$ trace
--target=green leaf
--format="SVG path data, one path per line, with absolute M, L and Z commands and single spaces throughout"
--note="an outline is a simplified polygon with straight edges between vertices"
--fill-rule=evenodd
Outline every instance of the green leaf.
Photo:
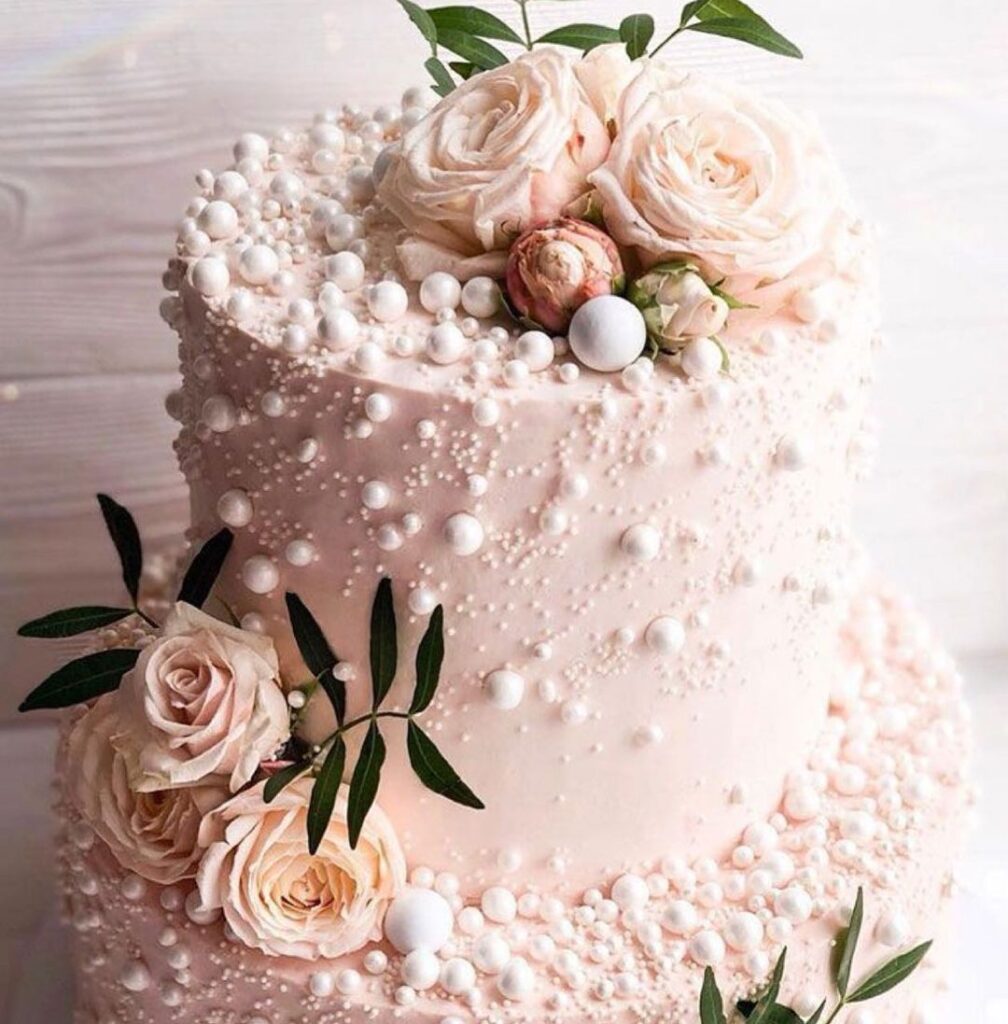
M 766 1015 L 762 1019 L 765 1024 L 804 1024 L 798 1014 L 792 1009 L 777 1003 L 773 1003 L 766 1008 Z M 740 1001 L 736 1006 L 744 1018 L 751 1021 L 756 1004 L 751 1001 Z
M 439 604 L 432 614 L 426 631 L 418 647 L 416 658 L 416 683 L 408 714 L 418 714 L 427 709 L 433 699 L 439 682 L 444 653 L 443 624 L 443 607 Z
M 877 997 L 892 989 L 910 976 L 920 963 L 931 947 L 932 942 L 928 941 L 905 953 L 899 955 L 882 966 L 861 983 L 847 999 L 848 1002 L 861 1002 Z
M 52 674 L 30 693 L 19 706 L 18 711 L 24 712 L 45 708 L 49 709 L 62 708 L 85 702 L 116 689 L 119 685 L 124 674 L 134 666 L 140 654 L 140 650 L 116 648 L 88 654 L 65 665 Z
M 444 97 L 453 91 L 456 86 L 448 70 L 442 62 L 434 56 L 426 60 L 424 66 L 434 81 L 433 89 L 439 96 Z
M 263 801 L 268 804 L 272 802 L 284 788 L 294 781 L 310 768 L 310 762 L 294 762 L 276 772 L 267 779 L 263 791 Z
M 487 39 L 495 39 L 519 44 L 523 44 L 521 37 L 509 26 L 499 18 L 488 12 L 471 7 L 461 6 L 446 6 L 427 10 L 438 34 L 445 30 L 460 32 Z
M 782 981 L 786 962 L 787 948 L 785 947 L 778 958 L 767 989 L 760 998 L 748 1018 L 750 1024 L 769 1024 L 770 1020 L 769 1014 L 777 999 Z
M 347 810 L 348 836 L 351 849 L 355 848 L 368 812 L 373 804 L 379 785 L 381 769 L 386 755 L 386 745 L 376 722 L 372 720 L 362 745 L 356 766 L 351 779 Z
M 103 606 L 81 606 L 58 610 L 24 624 L 17 630 L 18 636 L 37 638 L 62 638 L 77 635 L 109 625 L 134 614 L 134 609 Z
M 803 57 L 802 50 L 764 22 L 740 18 L 717 18 L 697 22 L 685 27 L 689 31 L 695 31 L 738 40 L 777 54 L 799 59 Z
M 408 724 L 407 737 L 407 747 L 410 763 L 419 780 L 430 790 L 455 802 L 474 809 L 484 809 L 484 804 L 463 781 L 449 764 L 433 742 L 416 723 L 410 720 Z
M 188 603 L 196 607 L 200 608 L 209 596 L 218 577 L 233 543 L 234 535 L 225 527 L 209 539 L 200 549 L 187 569 L 181 585 L 177 600 Z
M 826 1000 L 823 1001 L 811 1017 L 809 1017 L 805 1024 L 819 1024 L 825 1012 L 826 1006 Z
M 434 21 L 429 12 L 410 0 L 397 0 L 411 21 L 418 29 L 424 38 L 432 48 L 432 53 L 436 52 L 437 38 L 437 30 Z
M 683 28 L 697 13 L 701 9 L 712 0 L 692 0 L 684 6 L 681 12 L 679 27 Z
M 438 32 L 438 43 L 453 53 L 472 63 L 482 70 L 488 70 L 508 63 L 508 57 L 487 41 L 467 33 L 448 29 Z
M 332 743 L 321 768 L 314 781 L 306 819 L 309 853 L 315 854 L 324 836 L 330 821 L 338 792 L 342 781 L 346 756 L 345 742 L 341 736 L 337 736 Z
M 135 605 L 138 600 L 139 584 L 142 567 L 142 547 L 136 523 L 130 512 L 107 495 L 98 493 L 97 498 L 108 531 L 116 548 L 121 562 L 123 582 Z
M 449 61 L 448 66 L 464 80 L 468 80 L 474 74 L 479 70 L 475 65 L 468 62 L 458 61 Z
M 393 599 L 391 580 L 387 576 L 380 581 L 372 607 L 370 630 L 370 662 L 373 697 L 373 709 L 377 711 L 388 692 L 396 673 L 398 655 L 397 642 L 397 630 Z
M 859 886 L 849 925 L 838 934 L 836 942 L 836 959 L 834 967 L 834 979 L 837 991 L 842 999 L 846 997 L 847 993 L 853 961 L 863 921 L 863 889 Z
M 726 1024 L 726 1019 L 723 1008 L 723 1000 L 717 985 L 714 973 L 711 967 L 707 966 L 704 972 L 699 1004 L 700 1024 Z
M 338 724 L 342 726 L 345 719 L 346 705 L 346 688 L 344 682 L 334 676 L 333 669 L 339 660 L 331 648 L 315 618 L 300 597 L 295 592 L 285 592 L 285 602 L 295 641 L 302 658 L 309 670 L 318 680 L 332 704 Z
M 625 43 L 628 56 L 633 60 L 644 55 L 654 34 L 655 27 L 654 18 L 647 14 L 635 14 L 624 18 L 619 27 L 619 37 Z
M 620 41 L 620 34 L 618 30 L 600 25 L 581 23 L 577 23 L 558 28 L 549 32 L 537 39 L 535 43 L 551 43 L 575 48 L 584 52 L 588 52 L 600 45 Z

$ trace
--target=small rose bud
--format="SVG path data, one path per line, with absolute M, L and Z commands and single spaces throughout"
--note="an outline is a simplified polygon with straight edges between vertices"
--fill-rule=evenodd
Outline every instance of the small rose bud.
M 551 332 L 560 333 L 566 330 L 575 311 L 590 299 L 621 292 L 625 279 L 619 252 L 611 238 L 592 224 L 572 218 L 563 218 L 547 225 L 527 231 L 514 242 L 509 252 L 506 276 L 506 288 L 512 309 Z
M 693 265 L 684 261 L 674 260 L 658 264 L 631 284 L 627 297 L 643 312 L 650 339 L 666 351 L 677 351 L 690 339 L 711 337 L 723 328 L 729 312 L 729 303 L 712 290 L 699 274 Z

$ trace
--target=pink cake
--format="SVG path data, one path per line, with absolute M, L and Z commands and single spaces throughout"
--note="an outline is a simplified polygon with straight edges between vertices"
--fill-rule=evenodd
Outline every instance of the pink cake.
M 182 386 L 167 403 L 181 427 L 175 450 L 190 487 L 193 547 L 219 542 L 184 585 L 185 604 L 155 599 L 97 634 L 96 649 L 137 648 L 69 719 L 60 760 L 63 880 L 76 953 L 78 1024 L 237 1024 L 718 1022 L 712 1004 L 697 1013 L 705 969 L 731 1007 L 764 992 L 783 947 L 789 952 L 773 1021 L 804 1020 L 838 1001 L 831 958 L 856 905 L 860 933 L 850 990 L 882 963 L 935 940 L 914 976 L 870 1003 L 852 997 L 836 1019 L 854 1024 L 931 1024 L 948 959 L 947 907 L 970 798 L 963 767 L 969 738 L 957 671 L 909 604 L 877 578 L 851 533 L 851 496 L 874 447 L 866 411 L 878 325 L 871 232 L 854 214 L 830 155 L 810 122 L 748 90 L 628 56 L 622 42 L 578 58 L 547 46 L 468 79 L 429 112 L 425 90 L 409 90 L 400 105 L 326 112 L 305 127 L 241 136 L 226 170 L 200 171 L 166 275 L 162 316 L 179 333 Z M 130 585 L 128 513 L 105 502 Z

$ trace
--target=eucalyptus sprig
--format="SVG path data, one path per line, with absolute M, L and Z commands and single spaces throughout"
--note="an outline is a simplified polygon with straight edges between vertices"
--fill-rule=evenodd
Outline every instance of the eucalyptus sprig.
M 285 787 L 309 771 L 315 773 L 307 816 L 308 847 L 315 854 L 328 826 L 346 767 L 346 733 L 363 725 L 368 727 L 348 786 L 347 821 L 350 846 L 355 848 L 365 821 L 377 794 L 387 749 L 379 723 L 383 719 L 401 719 L 407 722 L 407 755 L 413 771 L 426 788 L 464 806 L 482 810 L 483 803 L 462 780 L 415 719 L 431 705 L 439 683 L 444 654 L 443 607 L 435 608 L 416 652 L 414 690 L 407 711 L 382 710 L 398 669 L 397 628 L 391 580 L 386 577 L 378 585 L 371 611 L 369 654 L 371 685 L 371 710 L 347 722 L 345 684 L 335 675 L 338 660 L 316 620 L 303 601 L 293 592 L 285 596 L 294 639 L 306 665 L 331 702 L 338 726 L 321 744 L 265 781 L 263 801 L 272 802 Z
M 792 1008 L 777 1002 L 784 973 L 787 949 L 783 950 L 776 964 L 767 989 L 755 1000 L 742 1000 L 735 1005 L 748 1024 L 831 1024 L 848 1004 L 867 1001 L 888 992 L 909 977 L 919 965 L 932 945 L 930 940 L 896 956 L 874 971 L 850 992 L 849 987 L 853 961 L 863 922 L 864 899 L 863 890 L 859 888 L 849 923 L 836 936 L 832 969 L 838 1001 L 829 1016 L 825 1016 L 828 1002 L 825 998 L 811 1016 L 805 1019 Z M 706 967 L 701 991 L 699 1010 L 700 1024 L 727 1024 L 722 1000 L 712 968 Z
M 649 51 L 656 29 L 655 20 L 649 13 L 630 14 L 616 27 L 587 23 L 571 23 L 534 36 L 528 11 L 534 0 L 515 0 L 520 16 L 520 28 L 512 27 L 496 15 L 476 7 L 457 5 L 425 9 L 411 0 L 396 0 L 430 46 L 431 53 L 424 66 L 432 78 L 434 91 L 443 98 L 457 86 L 453 74 L 463 81 L 475 74 L 507 63 L 510 58 L 500 45 L 530 50 L 541 43 L 564 46 L 586 53 L 603 44 L 623 42 L 629 58 L 634 59 L 656 54 L 681 34 L 688 31 L 734 39 L 783 56 L 801 59 L 802 51 L 741 0 L 692 0 L 683 7 L 677 25 Z M 459 59 L 442 60 L 442 49 Z
M 119 557 L 124 585 L 131 602 L 129 606 L 86 605 L 60 609 L 24 624 L 18 630 L 18 635 L 31 638 L 58 639 L 79 635 L 111 625 L 135 614 L 155 629 L 159 624 L 139 607 L 139 590 L 143 564 L 142 544 L 135 519 L 127 509 L 107 495 L 98 493 L 97 498 L 106 527 Z M 40 709 L 58 709 L 85 702 L 117 689 L 123 676 L 136 662 L 140 653 L 137 649 L 117 648 L 94 652 L 71 661 L 50 675 L 23 700 L 18 709 L 22 712 Z M 176 600 L 201 607 L 210 594 L 233 542 L 232 532 L 223 528 L 200 548 L 185 574 Z

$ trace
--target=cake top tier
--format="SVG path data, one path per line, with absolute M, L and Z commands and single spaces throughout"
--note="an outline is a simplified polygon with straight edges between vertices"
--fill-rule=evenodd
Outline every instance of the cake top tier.
M 323 112 L 305 129 L 241 135 L 229 170 L 197 173 L 198 192 L 187 208 L 165 284 L 182 292 L 162 304 L 164 318 L 177 324 L 186 296 L 277 355 L 279 376 L 325 375 L 333 368 L 411 389 L 474 393 L 520 390 L 548 398 L 560 387 L 574 397 L 597 392 L 603 373 L 629 390 L 712 378 L 731 365 L 734 376 L 761 375 L 758 356 L 774 346 L 774 326 L 802 324 L 809 344 L 834 338 L 851 296 L 870 276 L 866 232 L 848 208 L 842 183 L 816 129 L 777 102 L 648 60 L 631 62 L 621 46 L 603 46 L 576 60 L 551 47 L 538 48 L 501 67 L 473 76 L 429 110 L 427 89 L 409 89 L 398 106 Z

